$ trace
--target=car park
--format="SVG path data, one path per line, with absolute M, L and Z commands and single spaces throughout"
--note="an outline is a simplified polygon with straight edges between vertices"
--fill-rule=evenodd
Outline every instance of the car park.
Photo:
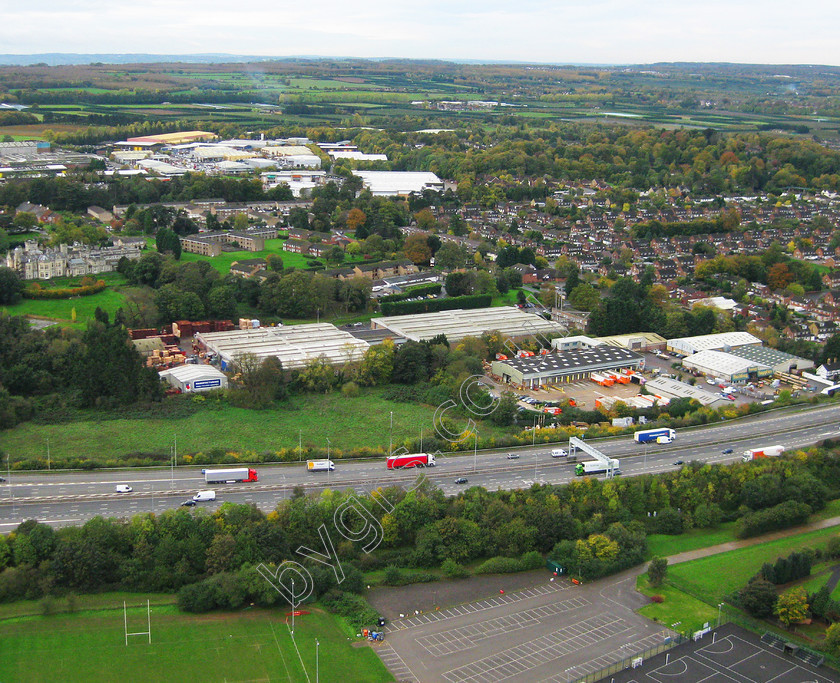
M 468 479 L 464 477 L 460 477 L 455 480 L 456 485 L 457 484 L 464 484 L 468 483 Z

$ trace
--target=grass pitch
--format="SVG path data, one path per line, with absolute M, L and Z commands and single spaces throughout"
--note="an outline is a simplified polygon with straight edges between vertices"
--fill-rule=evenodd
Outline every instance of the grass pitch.
M 24 683 L 29 681 L 106 682 L 117 680 L 128 682 L 195 680 L 235 682 L 253 681 L 298 683 L 315 680 L 316 637 L 319 642 L 319 679 L 323 682 L 352 680 L 359 683 L 376 683 L 395 680 L 368 646 L 354 647 L 357 642 L 334 617 L 316 608 L 309 614 L 296 619 L 294 643 L 282 610 L 251 609 L 235 613 L 215 613 L 200 616 L 182 614 L 173 606 L 152 606 L 152 643 L 144 636 L 132 636 L 125 645 L 122 604 L 118 609 L 89 611 L 41 617 L 14 618 L 0 622 L 0 680 Z M 128 609 L 128 631 L 146 631 L 146 611 L 145 607 Z

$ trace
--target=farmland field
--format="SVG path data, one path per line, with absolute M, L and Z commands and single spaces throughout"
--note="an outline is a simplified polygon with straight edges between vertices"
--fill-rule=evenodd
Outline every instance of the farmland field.
M 347 680 L 347 672 L 352 671 L 352 681 L 360 683 L 376 683 L 394 680 L 374 652 L 368 647 L 353 647 L 354 640 L 343 623 L 316 607 L 310 608 L 311 613 L 296 619 L 294 642 L 282 610 L 253 609 L 204 615 L 185 615 L 172 605 L 154 605 L 151 613 L 152 643 L 144 636 L 132 636 L 125 645 L 122 600 L 116 600 L 111 609 L 0 620 L 0 680 L 22 683 L 27 681 L 108 682 L 112 681 L 193 680 L 290 682 L 315 680 L 316 637 L 320 643 L 318 665 L 320 681 Z M 146 605 L 128 609 L 128 631 L 146 631 Z M 146 602 L 138 597 L 130 604 L 137 605 Z

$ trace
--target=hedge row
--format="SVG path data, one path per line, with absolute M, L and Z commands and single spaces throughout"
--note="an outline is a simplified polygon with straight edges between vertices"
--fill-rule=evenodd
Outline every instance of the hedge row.
M 790 500 L 772 507 L 747 514 L 737 521 L 736 538 L 746 538 L 781 529 L 792 527 L 806 522 L 813 509 L 807 504 Z
M 24 298 L 33 299 L 68 299 L 77 296 L 85 296 L 99 293 L 105 289 L 106 283 L 102 280 L 98 280 L 95 284 L 72 288 L 52 289 L 43 289 L 37 282 L 26 288 L 23 293 Z
M 439 283 L 428 283 L 430 284 L 419 285 L 408 288 L 405 292 L 397 294 L 387 295 L 383 296 L 378 299 L 379 303 L 396 302 L 403 301 L 420 296 L 437 295 L 442 291 L 442 285 Z
M 481 295 L 470 295 L 440 299 L 429 299 L 418 301 L 381 302 L 381 312 L 386 316 L 433 312 L 456 309 L 467 309 L 489 307 L 493 298 L 487 294 Z

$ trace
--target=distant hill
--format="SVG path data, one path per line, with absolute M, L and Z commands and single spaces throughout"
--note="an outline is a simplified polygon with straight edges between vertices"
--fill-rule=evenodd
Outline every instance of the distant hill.
M 30 55 L 12 54 L 0 54 L 0 65 L 26 65 L 45 64 L 50 66 L 63 65 L 73 65 L 97 63 L 114 64 L 159 63 L 232 63 L 266 61 L 278 59 L 280 57 L 253 56 L 224 54 L 202 54 L 168 55 L 135 53 L 131 54 L 88 54 L 66 53 L 43 53 Z M 293 59 L 306 57 L 286 57 Z

